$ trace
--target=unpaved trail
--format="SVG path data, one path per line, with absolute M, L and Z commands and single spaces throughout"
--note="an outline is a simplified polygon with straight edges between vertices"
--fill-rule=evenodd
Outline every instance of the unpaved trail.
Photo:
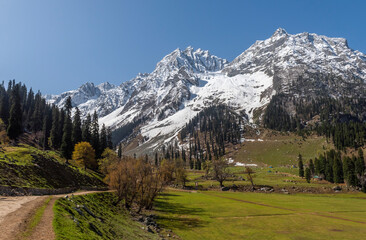
M 55 203 L 55 201 L 59 198 L 53 197 L 48 203 L 40 221 L 29 238 L 30 239 L 45 240 L 49 240 L 56 239 L 52 224 L 54 216 L 53 207 Z
M 15 240 L 22 239 L 22 233 L 26 230 L 30 220 L 37 210 L 37 209 L 41 207 L 49 196 L 23 196 L 19 197 L 0 197 L 0 240 Z M 52 195 L 51 199 L 48 203 L 39 223 L 33 230 L 30 237 L 27 239 L 47 240 L 51 240 L 55 239 L 55 235 L 52 224 L 53 218 L 54 217 L 53 208 L 55 201 L 60 198 L 70 194 L 63 194 L 61 195 Z M 101 192 L 103 191 L 87 191 L 81 192 L 72 193 L 75 195 L 82 195 L 92 193 Z
M 47 197 L 34 196 L 36 197 L 8 197 L 0 200 L 1 215 L 0 230 L 1 228 L 0 240 L 11 240 L 18 239 L 17 235 L 25 231 L 31 218 L 39 207 L 41 207 L 46 198 Z

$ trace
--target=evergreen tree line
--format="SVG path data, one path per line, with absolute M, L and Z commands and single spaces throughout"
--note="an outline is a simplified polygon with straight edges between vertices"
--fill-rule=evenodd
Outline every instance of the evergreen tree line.
M 12 140 L 17 140 L 23 132 L 30 134 L 37 143 L 45 149 L 51 148 L 56 150 L 60 150 L 63 156 L 67 159 L 71 159 L 72 152 L 76 143 L 83 141 L 90 142 L 96 152 L 96 156 L 100 157 L 104 149 L 108 147 L 112 148 L 111 130 L 104 125 L 99 130 L 98 117 L 95 111 L 92 118 L 89 114 L 83 122 L 80 117 L 80 110 L 76 107 L 72 117 L 72 106 L 70 96 L 65 103 L 64 108 L 58 108 L 57 106 L 48 104 L 39 91 L 35 95 L 32 89 L 28 91 L 25 85 L 11 80 L 5 89 L 4 81 L 0 86 L 0 117 L 7 126 L 7 135 Z
M 358 156 L 352 155 L 351 157 L 347 156 L 342 157 L 340 151 L 331 150 L 319 155 L 314 161 L 311 158 L 305 167 L 301 155 L 299 155 L 299 176 L 309 178 L 305 175 L 307 171 L 310 177 L 318 176 L 332 183 L 345 183 L 349 186 L 356 187 L 360 187 L 365 193 L 366 189 L 365 162 L 363 152 L 360 147 L 358 151 Z
M 162 158 L 172 161 L 182 160 L 183 164 L 191 169 L 196 169 L 200 170 L 206 166 L 212 159 L 218 159 L 225 154 L 225 144 L 236 144 L 240 143 L 241 135 L 243 131 L 241 128 L 242 122 L 242 118 L 228 107 L 224 105 L 220 105 L 216 106 L 212 106 L 204 109 L 196 116 L 187 123 L 180 133 L 180 137 L 182 141 L 188 143 L 189 149 L 179 148 L 177 142 L 173 143 L 167 147 L 163 146 L 161 153 L 155 152 L 154 162 L 158 165 Z
M 263 119 L 263 125 L 268 128 L 280 131 L 288 131 L 295 132 L 302 134 L 306 131 L 313 131 L 320 135 L 326 136 L 328 140 L 331 139 L 338 150 L 343 150 L 347 147 L 357 148 L 364 145 L 366 136 L 366 99 L 361 99 L 343 98 L 335 99 L 327 97 L 309 97 L 297 98 L 291 95 L 279 94 L 273 97 L 266 110 Z M 308 122 L 318 115 L 319 119 L 313 124 L 308 124 Z M 290 114 L 291 109 L 296 114 Z

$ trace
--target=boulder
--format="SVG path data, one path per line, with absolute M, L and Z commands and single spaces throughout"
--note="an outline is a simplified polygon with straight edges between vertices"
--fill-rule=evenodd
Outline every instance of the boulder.
M 229 191 L 231 189 L 227 187 L 223 187 L 222 186 L 221 191 Z

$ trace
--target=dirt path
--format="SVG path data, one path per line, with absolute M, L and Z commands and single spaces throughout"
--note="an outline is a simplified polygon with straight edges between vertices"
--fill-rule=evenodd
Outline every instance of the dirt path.
M 1 231 L 0 236 L 0 240 L 16 240 L 21 239 L 21 235 L 26 229 L 32 217 L 35 213 L 44 203 L 49 196 L 26 196 L 22 197 L 0 197 L 0 227 Z M 64 194 L 62 195 L 53 195 L 51 200 L 48 203 L 38 225 L 34 229 L 28 239 L 47 240 L 51 240 L 55 239 L 55 235 L 52 224 L 54 215 L 53 211 L 53 207 L 56 200 L 68 194 Z M 82 192 L 72 193 L 75 195 L 82 195 L 101 191 L 86 191 Z
M 1 210 L 1 217 L 2 221 L 0 223 L 1 234 L 0 237 L 1 240 L 13 240 L 17 239 L 17 235 L 22 232 L 24 232 L 31 218 L 39 207 L 41 207 L 46 197 L 12 197 L 4 199 L 1 199 L 0 204 Z

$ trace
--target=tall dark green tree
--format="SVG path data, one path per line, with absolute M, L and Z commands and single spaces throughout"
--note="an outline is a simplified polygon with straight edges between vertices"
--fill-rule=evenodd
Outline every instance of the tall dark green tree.
M 59 119 L 59 123 L 58 126 L 59 124 L 58 131 L 59 131 L 57 137 L 58 135 L 59 149 L 62 143 L 63 131 L 63 130 L 65 123 L 66 114 L 64 110 L 65 109 L 60 109 Z
M 363 152 L 361 148 L 359 148 L 358 152 L 358 156 L 355 162 L 355 173 L 358 178 L 364 175 L 365 171 L 365 164 L 364 159 Z
M 99 151 L 103 152 L 106 147 L 107 149 L 107 133 L 105 125 L 106 124 L 102 124 L 102 127 L 100 133 L 100 148 L 101 150 Z
M 87 114 L 86 118 L 83 122 L 82 129 L 82 137 L 83 141 L 91 143 L 91 118 L 90 114 Z
M 315 166 L 312 159 L 310 159 L 309 162 L 309 167 L 311 175 L 314 176 L 315 174 Z
M 80 111 L 76 106 L 75 111 L 75 113 L 73 119 L 72 139 L 73 144 L 74 145 L 82 141 L 82 133 L 81 124 Z
M 356 184 L 355 167 L 354 163 L 350 157 L 346 156 L 343 160 L 343 165 L 344 179 L 347 184 L 347 186 L 356 186 Z
M 122 157 L 122 145 L 123 144 L 119 143 L 117 153 L 119 158 L 121 159 Z
M 58 108 L 54 106 L 53 105 L 52 112 L 52 126 L 50 134 L 50 139 L 52 148 L 57 149 L 59 148 L 60 144 L 59 138 L 60 140 L 59 134 L 60 130 L 59 132 L 60 125 L 59 124 L 60 122 L 59 117 L 60 113 Z
M 311 172 L 310 168 L 306 167 L 305 172 L 305 178 L 308 183 L 310 183 L 311 177 Z
M 72 130 L 73 128 L 71 118 L 71 110 L 72 108 L 71 103 L 71 99 L 72 98 L 68 97 L 65 104 L 65 118 L 64 122 L 62 139 L 61 150 L 62 156 L 68 161 L 72 156 L 73 147 L 72 136 Z
M 95 110 L 93 116 L 93 117 L 91 125 L 91 144 L 93 148 L 94 150 L 95 148 L 96 158 L 100 158 L 101 154 L 100 144 L 99 135 L 99 129 L 98 116 Z
M 43 121 L 42 134 L 43 132 L 42 141 L 42 145 L 44 150 L 48 148 L 48 138 L 50 134 L 50 128 L 48 118 L 49 117 L 48 114 L 45 114 Z
M 303 163 L 302 156 L 303 155 L 299 154 L 298 159 L 299 175 L 300 177 L 304 177 L 304 167 Z
M 20 96 L 19 92 L 20 86 L 20 84 L 16 84 L 13 88 L 11 92 L 11 102 L 12 104 L 10 110 L 10 114 L 8 124 L 7 133 L 10 139 L 15 139 L 23 132 L 22 121 L 22 113 Z
M 334 182 L 337 183 L 343 183 L 343 168 L 341 158 L 340 152 L 338 152 L 335 159 L 334 158 L 333 166 Z
M 32 131 L 35 132 L 42 130 L 43 122 L 42 124 L 43 118 L 43 110 L 45 109 L 42 109 L 42 96 L 40 92 L 38 92 L 35 97 L 34 104 L 34 109 L 32 109 L 32 115 L 30 121 L 30 126 Z
M 111 128 L 109 127 L 107 127 L 107 147 L 111 149 L 113 149 L 112 133 Z
M 6 125 L 7 123 L 8 125 L 9 115 L 9 110 L 10 112 L 9 105 L 9 96 L 6 90 L 5 89 L 3 84 L 1 85 L 0 86 L 0 117 Z

